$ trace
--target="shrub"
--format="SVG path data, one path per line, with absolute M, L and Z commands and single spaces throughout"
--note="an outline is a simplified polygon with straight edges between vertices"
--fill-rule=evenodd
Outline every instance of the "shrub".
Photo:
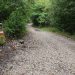
M 44 12 L 42 14 L 41 12 L 38 18 L 39 25 L 45 27 L 43 26 L 48 26 L 49 25 L 48 14 Z
M 43 12 L 44 13 L 34 13 L 32 16 L 32 21 L 35 26 L 48 26 L 50 23 L 48 19 L 48 14 Z
M 49 11 L 51 12 L 49 12 L 51 23 L 53 26 L 58 28 L 63 31 L 70 32 L 68 33 L 74 34 L 75 32 L 75 1 L 73 0 L 50 0 L 51 3 Z
M 33 9 L 32 18 L 31 16 L 32 21 L 35 26 L 46 26 L 50 23 L 48 17 L 48 15 L 45 10 L 45 6 L 44 6 L 40 4 L 35 4 L 33 8 L 35 9 Z
M 38 17 L 39 19 L 39 14 L 37 13 L 33 13 L 31 18 L 34 25 L 35 26 L 39 26 Z
M 18 11 L 13 12 L 10 16 L 8 20 L 4 23 L 4 31 L 7 37 L 15 38 L 19 38 L 20 37 L 24 34 L 25 30 L 25 25 L 23 21 L 23 16 L 21 12 L 17 10 Z

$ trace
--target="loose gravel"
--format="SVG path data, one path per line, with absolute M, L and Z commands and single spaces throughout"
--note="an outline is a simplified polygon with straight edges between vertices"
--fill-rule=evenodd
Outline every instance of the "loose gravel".
M 75 41 L 73 41 L 63 36 L 48 32 L 44 32 L 32 27 L 33 26 L 28 25 L 28 27 L 27 27 L 29 31 L 27 36 L 26 36 L 21 40 L 24 40 L 24 44 L 22 44 L 17 41 L 16 40 L 15 48 L 16 48 L 15 50 L 10 47 L 6 48 L 8 50 L 4 50 L 4 54 L 5 53 L 3 56 L 5 57 L 0 58 L 0 75 L 75 75 Z

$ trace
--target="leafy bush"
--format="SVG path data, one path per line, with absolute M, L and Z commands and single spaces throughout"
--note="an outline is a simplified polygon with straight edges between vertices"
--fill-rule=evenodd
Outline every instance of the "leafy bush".
M 16 38 L 20 37 L 24 34 L 25 30 L 25 25 L 23 21 L 23 17 L 21 12 L 17 10 L 18 11 L 13 12 L 10 16 L 8 20 L 5 22 L 4 26 L 4 30 L 6 34 L 6 36 Z
M 37 13 L 33 13 L 31 18 L 33 23 L 35 26 L 39 26 L 38 17 L 39 19 L 39 14 Z
M 33 22 L 36 26 L 38 23 L 38 25 L 43 24 L 41 25 L 45 25 L 45 22 L 49 22 L 48 25 L 49 26 L 55 27 L 62 31 L 65 31 L 70 33 L 71 34 L 75 34 L 75 0 L 35 0 L 35 3 L 33 9 L 34 7 L 33 11 L 34 10 L 33 12 L 37 13 L 35 14 L 37 15 L 33 14 L 34 18 L 33 16 Z M 46 17 L 44 13 L 47 13 L 48 15 Z
M 52 25 L 55 27 L 59 28 L 60 30 L 68 32 L 72 34 L 74 34 L 75 32 L 75 1 L 73 0 L 50 0 L 51 5 L 50 3 L 50 5 L 49 12 L 48 12 L 50 16 L 50 20 Z
M 31 18 L 34 25 L 37 26 L 48 26 L 49 22 L 48 18 L 48 14 L 44 11 L 45 7 L 44 6 L 40 4 L 36 4 L 33 8 L 35 9 L 33 9 L 32 18 Z
M 49 25 L 48 14 L 43 12 L 42 14 L 41 12 L 38 18 L 39 25 L 44 26 L 48 26 Z
M 16 5 L 18 4 L 15 4 L 14 0 L 13 1 L 11 0 L 6 1 L 8 0 L 1 0 L 0 3 L 0 22 L 5 20 L 8 19 L 8 18 L 13 11 L 16 10 Z
M 24 34 L 26 30 L 25 25 L 29 18 L 30 14 L 29 10 L 30 8 L 31 1 L 27 0 L 1 0 L 0 3 L 0 22 L 4 23 L 3 24 L 4 31 L 7 37 L 15 38 L 20 37 Z

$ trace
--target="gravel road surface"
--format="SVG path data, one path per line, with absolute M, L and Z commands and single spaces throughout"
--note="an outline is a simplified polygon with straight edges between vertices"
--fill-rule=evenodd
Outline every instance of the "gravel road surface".
M 29 24 L 27 27 L 28 31 L 29 31 L 27 35 L 23 38 L 24 42 L 24 44 L 20 44 L 19 41 L 16 41 L 15 48 L 16 46 L 16 50 L 9 50 L 12 48 L 8 47 L 7 50 L 6 52 L 5 50 L 6 55 L 5 56 L 4 54 L 5 58 L 1 58 L 0 61 L 0 75 L 75 75 L 75 41 L 72 40 L 63 36 L 55 34 L 50 32 L 40 31 L 39 29 L 35 28 L 34 28 Z

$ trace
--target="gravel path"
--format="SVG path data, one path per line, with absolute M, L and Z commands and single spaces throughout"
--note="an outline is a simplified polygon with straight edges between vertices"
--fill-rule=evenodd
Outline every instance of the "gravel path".
M 16 47 L 16 51 L 15 49 L 12 53 L 9 49 L 10 54 L 6 54 L 8 55 L 7 58 L 9 59 L 0 60 L 0 75 L 75 75 L 75 41 L 73 41 L 67 38 L 53 33 L 40 31 L 39 29 L 34 28 L 29 25 L 28 27 L 29 33 L 23 40 L 25 41 L 25 43 L 21 45 L 17 42 L 18 45 Z

